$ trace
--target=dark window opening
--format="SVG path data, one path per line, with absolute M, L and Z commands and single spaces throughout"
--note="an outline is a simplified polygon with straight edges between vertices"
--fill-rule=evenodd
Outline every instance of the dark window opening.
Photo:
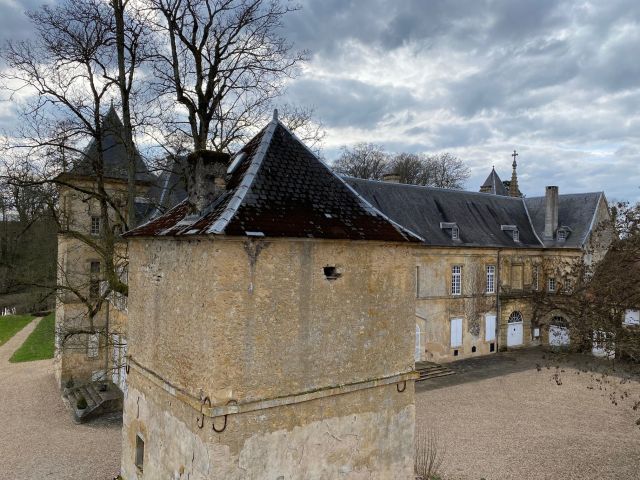
M 490 343 L 490 352 L 494 352 L 495 350 L 495 345 L 494 343 Z
M 457 350 L 456 348 L 454 351 L 454 356 L 458 356 L 459 352 L 458 348 Z
M 473 346 L 472 349 L 472 353 L 475 353 L 476 351 L 476 346 Z
M 144 441 L 140 435 L 136 435 L 136 441 L 135 460 L 135 464 L 137 468 L 141 471 L 143 471 L 144 459 Z
M 324 274 L 327 280 L 334 280 L 340 277 L 342 275 L 341 274 L 335 266 L 326 266 L 323 268 Z

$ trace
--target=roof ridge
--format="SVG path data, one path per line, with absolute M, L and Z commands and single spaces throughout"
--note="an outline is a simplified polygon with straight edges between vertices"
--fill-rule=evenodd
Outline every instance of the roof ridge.
M 259 146 L 251 159 L 251 163 L 248 168 L 230 200 L 218 219 L 207 229 L 206 233 L 222 234 L 240 206 L 252 184 L 256 175 L 259 170 L 268 150 L 272 137 L 279 122 L 275 116 L 264 130 Z
M 299 144 L 303 145 L 306 150 L 335 178 L 349 190 L 357 199 L 361 204 L 363 208 L 371 213 L 378 215 L 393 225 L 403 236 L 406 233 L 424 243 L 425 239 L 421 236 L 398 223 L 391 219 L 380 210 L 375 207 L 361 195 L 328 165 L 313 152 L 308 147 L 304 142 L 300 139 L 288 128 L 278 120 L 276 120 Z
M 353 180 L 387 185 L 393 188 L 415 188 L 427 190 L 461 193 L 470 195 L 487 196 L 515 200 L 521 200 L 525 197 L 514 197 L 484 192 L 480 192 L 458 189 L 420 185 L 390 182 L 387 182 L 383 180 L 365 179 L 346 175 L 342 177 Z

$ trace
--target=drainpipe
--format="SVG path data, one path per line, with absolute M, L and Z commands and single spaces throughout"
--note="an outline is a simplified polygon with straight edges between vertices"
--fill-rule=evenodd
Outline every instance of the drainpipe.
M 498 353 L 499 349 L 500 321 L 501 316 L 500 315 L 501 310 L 500 299 L 501 278 L 500 271 L 501 264 L 500 261 L 500 254 L 501 250 L 499 248 L 497 251 L 496 280 L 496 328 L 495 342 L 496 346 L 495 352 Z
M 108 300 L 106 303 L 106 310 L 105 333 L 105 382 L 109 381 L 110 376 L 109 373 L 109 341 L 110 337 L 109 333 L 110 311 L 110 303 Z

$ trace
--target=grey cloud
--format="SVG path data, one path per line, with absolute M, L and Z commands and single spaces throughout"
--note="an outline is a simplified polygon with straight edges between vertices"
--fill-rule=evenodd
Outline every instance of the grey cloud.
M 300 79 L 291 86 L 287 93 L 287 100 L 293 103 L 309 105 L 313 105 L 316 114 L 320 120 L 333 127 L 350 127 L 373 128 L 385 119 L 391 119 L 407 108 L 415 106 L 418 101 L 409 91 L 397 88 L 393 89 L 374 86 L 357 80 L 341 79 L 329 81 L 321 79 Z

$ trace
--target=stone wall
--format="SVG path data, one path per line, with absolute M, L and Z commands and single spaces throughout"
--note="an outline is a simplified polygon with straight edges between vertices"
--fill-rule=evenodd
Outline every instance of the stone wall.
M 532 336 L 533 304 L 533 293 L 546 289 L 548 277 L 556 277 L 558 288 L 570 277 L 576 264 L 583 257 L 579 249 L 517 249 L 455 248 L 427 248 L 415 247 L 416 274 L 419 278 L 416 293 L 416 323 L 421 329 L 421 360 L 444 362 L 494 353 L 507 347 L 508 318 L 513 312 L 519 311 L 523 318 L 523 346 L 536 345 L 547 342 L 546 330 L 542 330 L 539 339 Z M 454 317 L 462 319 L 462 346 L 451 347 L 451 321 Z M 462 290 L 460 295 L 451 295 L 451 276 L 452 266 L 462 266 Z M 498 331 L 495 339 L 486 340 L 486 315 L 497 315 Z M 495 266 L 495 293 L 486 293 L 486 268 L 489 264 Z M 497 291 L 498 281 L 500 285 L 500 300 L 498 308 Z M 537 269 L 537 291 L 534 283 Z
M 413 379 L 414 297 L 413 255 L 409 246 L 366 242 L 273 239 L 207 238 L 194 239 L 131 239 L 130 244 L 129 350 L 131 360 L 125 416 L 122 469 L 125 479 L 139 478 L 133 456 L 138 433 L 145 438 L 145 478 L 236 478 L 411 478 L 413 450 Z M 213 432 L 209 414 L 201 431 L 198 427 L 198 400 L 208 396 L 214 409 L 253 405 L 251 412 L 228 414 L 228 428 L 221 435 Z M 214 419 L 219 429 L 223 416 Z

